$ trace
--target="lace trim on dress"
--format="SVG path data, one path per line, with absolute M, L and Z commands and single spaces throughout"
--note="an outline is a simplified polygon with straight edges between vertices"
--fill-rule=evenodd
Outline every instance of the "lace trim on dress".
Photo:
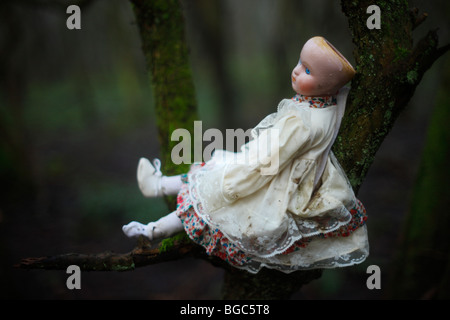
M 237 268 L 242 269 L 254 274 L 258 273 L 263 267 L 289 273 L 301 270 L 324 269 L 330 269 L 338 267 L 346 267 L 362 263 L 369 256 L 368 245 L 364 246 L 366 247 L 356 249 L 353 251 L 345 254 L 332 257 L 311 263 L 303 263 L 300 261 L 290 264 L 286 264 L 280 263 L 280 261 L 276 259 L 269 260 L 264 262 L 258 261 L 254 259 L 249 260 L 248 263 L 240 266 L 234 266 Z
M 188 181 L 188 174 L 182 176 L 183 185 L 177 199 L 177 214 L 182 221 L 186 232 L 193 241 L 205 247 L 207 254 L 216 256 L 236 267 L 247 270 L 252 273 L 257 273 L 263 266 L 288 273 L 293 271 L 320 268 L 327 268 L 342 267 L 360 263 L 368 256 L 369 251 L 365 224 L 367 219 L 366 211 L 362 203 L 356 199 L 356 206 L 351 209 L 352 218 L 350 222 L 335 231 L 310 237 L 306 237 L 296 242 L 280 255 L 265 258 L 254 256 L 241 250 L 218 229 L 210 228 L 195 212 L 192 205 L 192 199 L 189 194 Z
M 296 242 L 303 238 L 310 237 L 321 234 L 332 232 L 347 224 L 351 221 L 352 216 L 349 210 L 343 205 L 321 216 L 304 219 L 288 214 L 288 221 L 281 236 L 277 238 L 266 236 L 238 238 L 232 236 L 221 230 L 224 236 L 240 249 L 249 254 L 259 257 L 266 258 L 281 254 L 290 248 Z M 198 216 L 202 219 L 213 229 L 220 228 L 211 218 L 209 214 L 203 209 L 208 206 L 207 199 L 202 199 L 197 192 L 197 176 L 208 173 L 200 168 L 193 173 L 189 175 L 189 195 L 192 202 L 192 206 Z M 355 202 L 352 202 L 350 208 L 356 206 Z

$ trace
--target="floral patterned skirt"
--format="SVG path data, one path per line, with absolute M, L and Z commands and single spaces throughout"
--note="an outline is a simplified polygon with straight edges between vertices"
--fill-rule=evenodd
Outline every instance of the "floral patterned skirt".
M 235 266 L 241 266 L 249 263 L 252 257 L 244 252 L 228 239 L 224 235 L 219 229 L 213 228 L 197 215 L 193 207 L 193 203 L 189 195 L 188 174 L 183 174 L 182 179 L 183 184 L 177 198 L 177 208 L 176 212 L 182 223 L 185 231 L 192 240 L 205 248 L 208 255 L 216 256 L 229 263 Z M 365 224 L 367 218 L 366 211 L 362 203 L 357 198 L 355 207 L 350 210 L 352 217 L 349 223 L 339 228 L 334 231 L 309 237 L 305 237 L 297 241 L 281 254 L 288 254 L 306 246 L 314 239 L 318 238 L 341 237 L 347 237 L 354 231 Z M 195 170 L 204 164 L 193 164 L 190 170 Z

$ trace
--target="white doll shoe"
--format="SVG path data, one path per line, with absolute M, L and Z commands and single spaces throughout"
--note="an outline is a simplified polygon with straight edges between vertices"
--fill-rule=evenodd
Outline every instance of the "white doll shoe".
M 160 170 L 161 164 L 159 159 L 154 160 L 152 165 L 149 160 L 145 158 L 141 158 L 138 165 L 137 174 L 137 179 L 139 187 L 141 191 L 145 197 L 155 197 L 164 196 L 161 184 L 162 174 Z

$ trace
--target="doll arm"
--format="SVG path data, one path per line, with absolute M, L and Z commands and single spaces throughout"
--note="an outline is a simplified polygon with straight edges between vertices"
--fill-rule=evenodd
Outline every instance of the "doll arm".
M 311 140 L 311 128 L 308 121 L 305 121 L 304 114 L 294 111 L 290 111 L 282 117 L 270 128 L 262 131 L 257 138 L 249 142 L 236 156 L 236 161 L 228 163 L 225 169 L 223 180 L 223 194 L 227 200 L 236 200 L 239 198 L 244 197 L 258 190 L 272 179 L 275 175 L 279 174 L 288 163 L 297 155 L 308 148 Z

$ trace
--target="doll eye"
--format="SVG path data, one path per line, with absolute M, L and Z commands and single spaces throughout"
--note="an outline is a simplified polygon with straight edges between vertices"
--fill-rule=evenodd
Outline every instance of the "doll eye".
M 309 68 L 305 68 L 305 70 L 306 74 L 310 74 L 310 72 Z

